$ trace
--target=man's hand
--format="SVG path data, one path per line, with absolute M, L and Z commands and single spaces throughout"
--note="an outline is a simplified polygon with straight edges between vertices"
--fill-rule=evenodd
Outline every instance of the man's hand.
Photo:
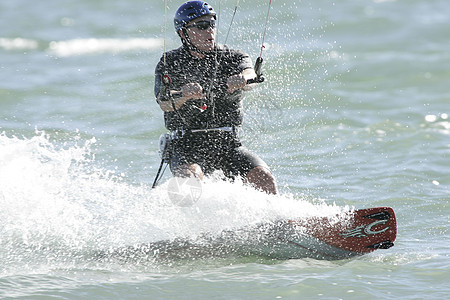
M 232 93 L 237 90 L 239 89 L 250 90 L 256 85 L 254 84 L 247 84 L 247 80 L 253 79 L 256 78 L 256 74 L 253 68 L 247 68 L 240 74 L 231 76 L 227 79 L 228 93 Z
M 180 91 L 171 90 L 170 92 L 172 96 L 172 101 L 163 101 L 159 100 L 158 102 L 162 110 L 166 112 L 173 111 L 175 106 L 175 109 L 180 109 L 188 100 L 195 99 L 205 99 L 207 94 L 203 93 L 203 89 L 200 84 L 196 83 L 189 83 L 183 86 L 182 86 Z
M 232 93 L 237 90 L 245 87 L 247 83 L 247 81 L 244 75 L 240 74 L 236 75 L 234 75 L 229 77 L 227 80 L 227 84 L 228 88 L 227 91 L 228 93 Z
M 182 96 L 186 99 L 184 100 L 195 99 L 202 99 L 206 97 L 206 95 L 207 94 L 203 93 L 203 89 L 199 83 L 189 83 L 181 87 Z

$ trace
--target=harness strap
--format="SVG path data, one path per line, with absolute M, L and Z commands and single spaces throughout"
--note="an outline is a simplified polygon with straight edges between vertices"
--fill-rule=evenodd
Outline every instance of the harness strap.
M 178 138 L 182 137 L 186 134 L 191 133 L 203 133 L 218 132 L 222 131 L 223 132 L 230 132 L 234 134 L 238 133 L 237 132 L 235 126 L 225 126 L 223 127 L 212 128 L 202 129 L 187 129 L 189 130 L 181 129 L 175 130 L 170 132 L 171 137 L 174 138 Z

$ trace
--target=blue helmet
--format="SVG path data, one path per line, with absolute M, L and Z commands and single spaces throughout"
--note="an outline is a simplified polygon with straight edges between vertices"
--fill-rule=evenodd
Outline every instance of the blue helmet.
M 212 7 L 208 3 L 198 0 L 193 1 L 189 1 L 181 5 L 178 9 L 175 15 L 174 20 L 174 25 L 177 32 L 186 24 L 195 19 L 202 16 L 207 15 L 214 15 L 215 17 L 216 13 Z

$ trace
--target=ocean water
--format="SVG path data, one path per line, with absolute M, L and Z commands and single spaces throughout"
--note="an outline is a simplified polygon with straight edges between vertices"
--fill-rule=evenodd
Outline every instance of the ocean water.
M 153 95 L 154 69 L 165 47 L 172 50 L 180 44 L 170 21 L 181 1 L 167 1 L 167 31 L 165 27 L 164 1 L 47 0 L 41 1 L 0 1 L 0 299 L 419 299 L 444 299 L 450 296 L 449 222 L 450 176 L 450 18 L 450 2 L 442 0 L 302 1 L 273 1 L 263 50 L 265 81 L 245 96 L 246 114 L 242 137 L 246 146 L 261 156 L 270 166 L 279 183 L 281 196 L 270 196 L 255 191 L 238 182 L 230 183 L 211 178 L 201 185 L 201 197 L 190 206 L 175 205 L 167 193 L 170 171 L 166 171 L 158 189 L 150 188 L 159 165 L 158 137 L 165 132 L 162 115 Z M 397 213 L 398 236 L 394 247 L 357 258 L 337 261 L 307 259 L 273 260 L 263 257 L 201 255 L 191 258 L 100 260 L 99 253 L 141 243 L 180 238 L 195 239 L 205 233 L 212 234 L 278 219 L 337 214 L 348 209 L 390 205 Z M 255 59 L 259 55 L 269 1 L 241 0 L 226 44 L 246 51 Z M 218 42 L 224 42 L 237 1 L 211 1 L 220 15 Z

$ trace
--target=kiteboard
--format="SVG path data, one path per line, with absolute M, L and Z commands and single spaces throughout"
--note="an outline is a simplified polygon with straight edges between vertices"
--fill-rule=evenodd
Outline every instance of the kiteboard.
M 319 259 L 333 260 L 344 259 L 362 255 L 372 252 L 378 249 L 388 249 L 393 246 L 396 238 L 397 229 L 395 213 L 392 208 L 386 207 L 379 207 L 357 210 L 350 212 L 346 216 L 327 217 L 318 218 L 318 217 L 297 220 L 279 221 L 275 228 L 271 228 L 269 236 L 273 236 L 270 243 L 256 250 L 262 254 L 271 257 L 281 259 L 304 258 L 309 257 Z
M 137 245 L 118 249 L 108 254 L 108 258 L 115 257 L 124 260 L 128 260 L 193 259 L 216 257 L 245 256 L 257 256 L 281 260 L 291 259 L 310 258 L 326 260 L 335 260 L 346 259 L 363 255 L 379 249 L 387 249 L 393 246 L 396 238 L 397 227 L 395 214 L 392 208 L 386 207 L 377 207 L 375 208 L 361 209 L 330 217 L 316 217 L 269 222 L 232 230 L 226 230 L 217 235 L 205 234 L 194 239 L 179 238 Z

